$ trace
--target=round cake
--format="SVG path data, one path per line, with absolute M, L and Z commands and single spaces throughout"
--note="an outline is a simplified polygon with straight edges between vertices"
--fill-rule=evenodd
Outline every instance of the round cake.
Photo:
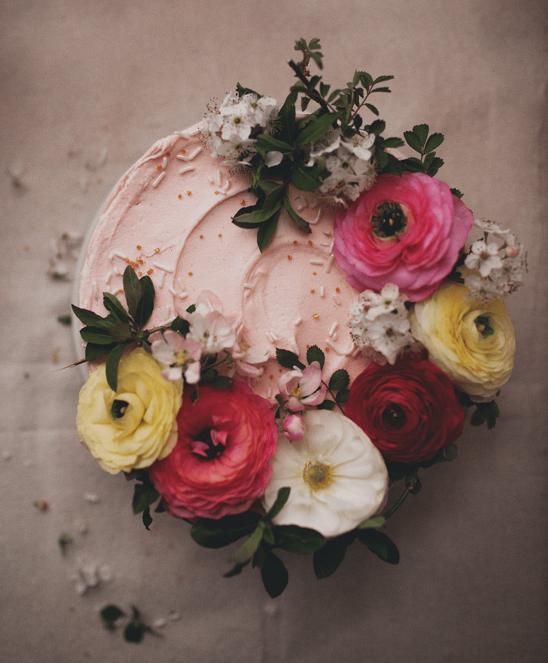
M 347 325 L 349 308 L 357 293 L 348 283 L 332 257 L 334 210 L 313 193 L 294 190 L 290 193 L 294 208 L 311 224 L 311 233 L 305 235 L 292 224 L 286 213 L 282 212 L 278 233 L 266 251 L 260 253 L 254 234 L 233 225 L 231 219 L 240 207 L 254 203 L 254 196 L 249 193 L 250 177 L 225 166 L 205 149 L 199 124 L 158 141 L 123 175 L 106 200 L 91 231 L 81 270 L 78 299 L 79 307 L 103 313 L 102 293 L 106 291 L 122 295 L 122 274 L 130 264 L 140 276 L 149 275 L 155 286 L 156 300 L 149 326 L 161 325 L 184 313 L 203 291 L 211 291 L 222 301 L 224 314 L 234 318 L 248 344 L 273 357 L 253 386 L 255 391 L 268 398 L 273 398 L 280 367 L 275 361 L 275 348 L 285 348 L 301 354 L 317 343 L 325 353 L 327 374 L 344 367 L 354 378 L 368 364 L 353 344 Z

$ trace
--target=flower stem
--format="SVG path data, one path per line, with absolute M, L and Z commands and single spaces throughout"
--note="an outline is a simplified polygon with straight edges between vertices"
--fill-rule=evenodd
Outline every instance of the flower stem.
M 384 517 L 387 519 L 391 517 L 401 506 L 405 501 L 410 493 L 410 489 L 406 488 L 402 493 L 392 505 L 388 508 L 384 514 Z

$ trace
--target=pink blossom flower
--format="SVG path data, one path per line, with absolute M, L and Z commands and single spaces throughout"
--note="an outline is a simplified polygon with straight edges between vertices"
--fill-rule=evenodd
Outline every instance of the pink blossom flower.
M 270 350 L 267 348 L 262 348 L 255 346 L 249 346 L 247 342 L 243 339 L 238 339 L 234 345 L 232 352 L 235 370 L 238 375 L 248 378 L 257 378 L 261 376 L 264 370 L 263 365 L 267 362 L 270 357 Z
M 325 399 L 327 390 L 326 386 L 322 382 L 322 370 L 318 361 L 313 361 L 305 370 L 295 369 L 287 372 L 280 377 L 279 382 L 279 387 L 281 395 L 287 400 L 286 406 L 290 411 L 295 412 L 301 411 L 307 406 L 313 407 L 322 403 Z
M 301 414 L 292 414 L 285 417 L 282 422 L 282 429 L 289 441 L 293 442 L 302 440 L 304 436 L 304 420 Z
M 196 384 L 200 378 L 200 370 L 201 344 L 172 330 L 168 330 L 164 332 L 156 332 L 150 336 L 151 348 L 153 358 L 165 367 L 162 371 L 162 376 L 166 379 L 172 381 L 180 380 L 183 375 L 187 383 Z
M 356 202 L 336 217 L 334 237 L 334 254 L 338 265 L 346 274 L 348 282 L 358 290 L 372 289 L 379 292 L 387 282 L 395 284 L 410 301 L 419 301 L 429 296 L 452 269 L 465 242 L 473 221 L 472 213 L 450 190 L 446 184 L 422 173 L 405 173 L 401 176 L 381 175 L 371 189 L 363 193 Z
M 188 316 L 190 327 L 189 337 L 200 343 L 204 354 L 214 354 L 222 350 L 229 349 L 234 345 L 236 338 L 233 320 L 223 315 L 223 309 L 221 301 L 211 291 L 203 291 L 197 299 L 195 311 Z

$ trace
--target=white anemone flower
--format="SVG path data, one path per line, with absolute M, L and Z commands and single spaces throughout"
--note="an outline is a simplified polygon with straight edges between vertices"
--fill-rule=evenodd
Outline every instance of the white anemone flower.
M 278 525 L 294 525 L 313 529 L 328 537 L 334 537 L 354 529 L 363 521 L 378 513 L 385 504 L 388 487 L 388 473 L 381 455 L 362 429 L 343 414 L 326 410 L 309 410 L 304 415 L 304 438 L 298 442 L 290 442 L 284 434 L 280 434 L 276 453 L 272 462 L 273 474 L 264 496 L 265 509 L 269 509 L 273 504 L 280 488 L 287 486 L 291 488 L 288 501 L 273 521 Z

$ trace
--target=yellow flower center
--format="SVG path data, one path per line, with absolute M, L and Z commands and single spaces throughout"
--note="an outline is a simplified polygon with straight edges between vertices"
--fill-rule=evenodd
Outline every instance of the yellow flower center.
M 183 365 L 186 363 L 188 355 L 185 351 L 181 351 L 174 353 L 175 361 L 176 365 Z
M 299 386 L 297 385 L 290 391 L 291 395 L 297 398 L 299 398 L 301 394 L 301 391 Z
M 303 470 L 303 480 L 314 490 L 321 490 L 327 488 L 333 481 L 333 475 L 331 467 L 332 466 L 316 461 L 306 463 L 306 464 Z

